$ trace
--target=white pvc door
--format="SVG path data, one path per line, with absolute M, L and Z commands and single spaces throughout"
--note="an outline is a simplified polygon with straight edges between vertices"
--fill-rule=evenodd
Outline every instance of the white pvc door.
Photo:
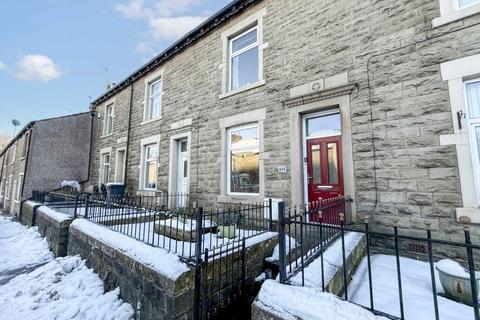
M 188 140 L 180 140 L 178 143 L 177 171 L 177 187 L 176 189 L 177 193 L 176 198 L 177 196 L 177 206 L 181 207 L 185 207 L 187 202 L 187 198 L 189 182 L 188 172 L 189 162 L 188 164 L 189 158 L 189 151 Z

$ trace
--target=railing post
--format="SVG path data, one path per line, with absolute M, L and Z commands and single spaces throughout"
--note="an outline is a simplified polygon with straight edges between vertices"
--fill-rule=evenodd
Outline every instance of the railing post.
M 344 223 L 345 217 L 344 213 L 340 213 L 339 215 L 340 219 L 341 237 L 342 253 L 343 277 L 344 287 L 344 292 L 345 300 L 348 301 L 348 293 L 347 272 L 346 259 L 345 236 Z
M 269 218 L 269 229 L 270 231 L 274 231 L 273 228 L 273 215 L 272 208 L 273 210 L 272 205 L 272 200 L 270 197 L 268 201 Z
M 285 234 L 285 204 L 283 201 L 278 203 L 278 212 L 279 234 L 279 267 L 280 283 L 286 283 L 286 259 L 285 255 L 286 251 Z
M 194 320 L 201 320 L 201 294 L 202 290 L 201 289 L 202 257 L 202 251 L 201 253 L 202 245 L 202 236 L 203 228 L 202 230 L 203 216 L 203 208 L 197 208 L 196 225 L 196 240 L 195 247 L 196 249 L 195 254 L 196 258 L 195 263 L 195 276 L 194 299 Z
M 84 218 L 87 219 L 88 219 L 89 204 L 90 196 L 91 195 L 87 194 L 85 200 L 85 209 Z
M 75 195 L 75 200 L 74 215 L 74 219 L 78 218 L 77 217 L 78 203 L 79 199 L 79 195 L 78 191 Z
M 471 290 L 472 294 L 473 306 L 475 320 L 480 320 L 477 283 L 476 279 L 476 275 L 474 261 L 472 245 L 470 233 L 469 228 L 471 221 L 468 217 L 463 216 L 459 218 L 459 222 L 464 225 L 465 244 L 467 245 L 467 253 L 468 267 L 470 278 Z

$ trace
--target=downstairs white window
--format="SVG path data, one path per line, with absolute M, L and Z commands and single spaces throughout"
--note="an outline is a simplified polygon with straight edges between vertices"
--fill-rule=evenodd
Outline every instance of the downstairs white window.
M 260 175 L 259 170 L 260 166 L 259 155 L 259 143 L 258 124 L 252 124 L 228 129 L 228 141 L 227 150 L 228 154 L 227 175 L 228 177 L 227 182 L 228 184 L 227 189 L 229 194 L 244 194 L 259 195 L 259 187 Z
M 472 162 L 473 164 L 476 182 L 476 187 L 477 201 L 480 206 L 480 79 L 475 79 L 465 82 L 465 91 L 467 106 L 467 114 L 469 130 L 470 139 L 470 143 L 472 150 Z
M 144 190 L 156 190 L 157 186 L 157 173 L 158 151 L 158 146 L 157 142 L 152 144 L 146 145 L 143 146 L 143 156 L 144 160 L 143 167 L 143 186 Z

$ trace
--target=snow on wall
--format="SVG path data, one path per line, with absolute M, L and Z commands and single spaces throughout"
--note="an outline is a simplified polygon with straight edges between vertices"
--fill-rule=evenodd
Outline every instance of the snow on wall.
M 63 213 L 56 211 L 53 209 L 49 207 L 45 206 L 42 206 L 37 209 L 37 212 L 42 213 L 55 220 L 60 223 L 68 220 L 72 220 L 73 216 L 68 214 Z
M 386 320 L 387 318 L 376 316 L 367 310 L 351 303 L 341 300 L 334 295 L 329 293 L 325 293 L 313 288 L 284 285 L 272 280 L 266 280 L 262 286 L 254 305 L 260 308 L 269 311 L 281 319 L 290 320 L 305 319 L 328 320 L 336 319 L 349 320 Z
M 118 250 L 124 254 L 150 267 L 161 274 L 173 280 L 177 279 L 184 273 L 190 270 L 186 264 L 179 260 L 179 256 L 169 252 L 164 249 L 150 246 L 127 236 L 104 227 L 84 219 L 77 219 L 69 226 L 77 229 L 91 237 L 96 239 Z

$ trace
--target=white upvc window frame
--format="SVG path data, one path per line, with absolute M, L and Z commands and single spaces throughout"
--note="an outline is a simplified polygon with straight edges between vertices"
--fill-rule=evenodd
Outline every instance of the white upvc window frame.
M 257 24 L 245 30 L 241 33 L 229 39 L 229 78 L 228 76 L 229 84 L 229 91 L 240 90 L 245 87 L 251 85 L 260 81 L 261 74 L 260 69 L 260 59 L 259 36 L 259 28 Z M 255 48 L 257 48 L 258 52 L 257 63 L 257 79 L 252 83 L 247 84 L 234 89 L 233 86 L 233 77 L 234 73 L 233 66 L 233 60 L 237 57 Z M 256 41 L 246 47 L 234 52 L 233 49 L 233 43 L 240 38 L 255 30 L 256 34 Z
M 468 125 L 468 135 L 469 133 L 471 151 L 473 171 L 474 173 L 476 190 L 477 202 L 480 208 L 480 157 L 479 142 L 475 131 L 477 127 L 480 128 L 480 116 L 475 118 L 470 116 L 470 108 L 467 95 L 467 85 L 473 83 L 480 83 L 480 76 L 475 78 L 464 81 L 463 86 L 464 95 L 465 103 L 465 108 L 466 118 Z
M 432 20 L 432 27 L 437 28 L 442 26 L 468 17 L 476 14 L 480 13 L 480 0 L 479 2 L 460 7 L 458 0 L 438 0 L 440 8 L 440 16 Z
M 29 145 L 29 140 L 30 132 L 27 132 L 24 136 L 22 148 L 21 159 L 24 159 L 26 156 L 28 152 Z
M 110 182 L 111 168 L 111 151 L 107 151 L 109 152 L 102 152 L 101 154 L 100 169 L 100 176 L 99 185 L 104 184 L 106 184 Z M 108 157 L 108 163 L 104 160 L 107 155 Z M 108 171 L 106 171 L 106 167 L 108 167 Z
M 147 191 L 154 192 L 158 190 L 158 173 L 160 154 L 160 144 L 161 136 L 159 135 L 154 136 L 142 139 L 140 144 L 141 146 L 141 153 L 139 171 L 140 176 L 139 177 L 139 191 Z M 156 184 L 155 188 L 146 188 L 147 179 L 146 178 L 146 167 L 147 163 L 146 154 L 146 147 L 151 146 L 155 144 L 157 148 L 156 169 L 157 171 L 156 176 L 157 174 Z
M 480 0 L 477 0 L 477 2 L 463 6 L 460 6 L 460 1 L 458 0 L 451 0 L 453 1 L 453 5 L 455 10 L 460 10 L 476 5 L 480 3 Z
M 0 198 L 3 198 L 4 196 L 4 189 L 3 189 L 4 187 L 5 179 L 1 179 L 0 182 Z
M 103 136 L 109 136 L 113 134 L 114 128 L 115 107 L 115 103 L 111 101 L 111 103 L 106 104 L 105 108 L 103 126 Z M 109 129 L 110 125 L 111 123 L 111 128 Z
M 143 119 L 141 125 L 143 125 L 158 121 L 162 118 L 163 105 L 164 87 L 165 83 L 164 70 L 160 69 L 147 76 L 144 80 L 144 84 L 145 88 L 143 106 L 144 104 Z M 161 83 L 161 90 L 159 94 L 160 96 L 160 106 L 159 115 L 153 118 L 149 118 L 149 115 L 151 100 L 150 92 L 152 84 L 153 85 L 157 83 Z
M 20 201 L 21 199 L 21 194 L 23 182 L 24 177 L 24 173 L 21 173 L 19 174 L 18 183 L 16 198 L 16 201 Z
M 249 151 L 257 151 L 260 155 L 260 128 L 258 122 L 254 122 L 246 124 L 234 126 L 227 129 L 227 148 L 226 146 L 227 154 L 227 170 L 226 174 L 227 180 L 227 195 L 250 196 L 259 196 L 261 193 L 231 192 L 231 184 L 232 162 L 232 153 L 236 151 L 236 152 Z M 257 139 L 258 143 L 257 146 L 254 146 L 235 148 L 232 147 L 231 135 L 232 131 L 244 130 L 245 129 L 249 129 L 252 128 L 257 128 Z M 260 178 L 260 158 L 259 160 L 258 168 L 259 172 L 259 180 Z
M 264 78 L 264 53 L 269 44 L 264 41 L 264 18 L 267 12 L 265 8 L 263 8 L 247 17 L 222 33 L 221 37 L 223 48 L 223 58 L 219 68 L 222 70 L 222 90 L 219 99 L 223 99 L 267 84 Z M 231 62 L 232 42 L 253 29 L 253 28 L 257 28 L 258 63 L 258 80 L 254 83 L 232 90 L 232 74 L 231 70 L 232 66 Z
M 10 164 L 14 164 L 15 160 L 16 160 L 17 146 L 17 142 L 16 142 L 12 145 L 11 150 L 11 155 Z
M 162 77 L 161 77 L 148 83 L 148 90 L 146 103 L 145 110 L 145 116 L 144 120 L 145 122 L 149 121 L 153 121 L 157 119 L 161 118 L 162 105 L 163 95 L 163 81 Z M 160 103 L 158 113 L 158 115 L 154 116 L 153 113 L 153 108 L 152 110 L 153 105 L 152 100 L 158 97 L 160 98 Z M 152 86 L 159 84 L 160 84 L 160 92 L 156 94 L 152 95 Z
M 155 175 L 157 176 L 157 180 L 158 180 L 158 154 L 159 152 L 157 143 L 151 143 L 153 144 L 144 145 L 143 147 L 144 159 L 142 166 L 143 166 L 143 190 L 153 191 L 157 190 L 158 183 L 159 182 L 155 180 L 155 187 L 151 187 L 147 186 L 148 178 L 148 168 L 152 165 L 154 166 L 155 170 Z M 147 155 L 149 154 L 149 150 L 153 149 L 154 147 L 156 150 L 157 156 L 155 157 L 148 158 Z
M 6 200 L 10 200 L 11 198 L 11 191 L 13 180 L 13 175 L 9 175 L 6 186 L 5 197 Z

